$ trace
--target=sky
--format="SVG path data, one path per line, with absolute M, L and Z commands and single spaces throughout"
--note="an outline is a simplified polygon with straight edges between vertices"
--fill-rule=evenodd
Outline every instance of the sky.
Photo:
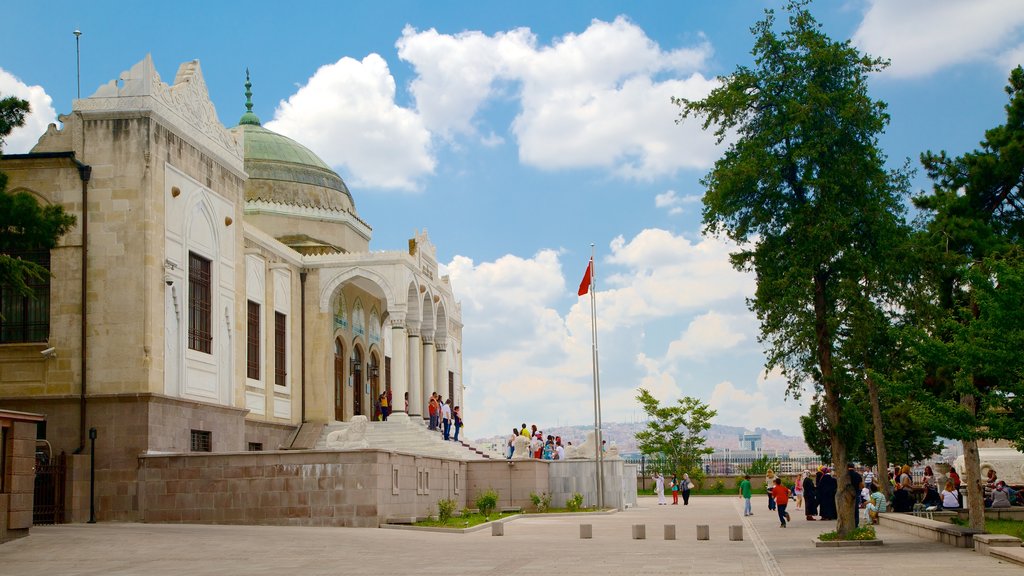
M 254 110 L 266 127 L 302 142 L 338 171 L 350 187 L 360 216 L 373 226 L 372 250 L 398 250 L 419 230 L 427 230 L 462 309 L 466 436 L 476 438 L 499 434 L 522 422 L 546 426 L 594 423 L 590 299 L 576 294 L 594 246 L 602 416 L 605 421 L 636 422 L 644 419 L 634 396 L 642 386 L 664 402 L 693 395 L 717 410 L 716 424 L 776 429 L 798 436 L 806 404 L 787 397 L 784 379 L 766 371 L 757 320 L 746 307 L 755 279 L 730 268 L 728 240 L 702 235 L 700 181 L 724 150 L 696 121 L 680 123 L 671 96 L 700 99 L 717 85 L 717 78 L 752 62 L 750 26 L 783 2 L 763 0 L 538 1 L 496 2 L 445 1 L 201 2 L 140 3 L 55 1 L 18 3 L 7 8 L 0 62 L 0 94 L 28 98 L 34 109 L 25 126 L 7 138 L 5 153 L 28 152 L 47 125 L 69 111 L 77 90 L 75 29 L 80 30 L 80 91 L 86 97 L 150 53 L 163 80 L 172 82 L 179 64 L 198 58 L 221 123 L 233 127 L 244 111 L 245 71 L 251 71 Z M 892 63 L 870 79 L 871 97 L 887 102 L 891 121 L 880 141 L 891 165 L 917 168 L 913 190 L 929 188 L 917 160 L 926 149 L 959 154 L 976 148 L 985 130 L 1003 122 L 1008 72 L 1024 60 L 1024 13 L 1018 0 L 819 0 L 810 7 L 827 34 Z

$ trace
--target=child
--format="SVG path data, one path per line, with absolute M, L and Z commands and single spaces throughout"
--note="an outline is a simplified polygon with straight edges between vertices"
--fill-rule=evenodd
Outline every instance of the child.
M 790 517 L 786 509 L 789 497 L 789 489 L 783 485 L 781 479 L 777 477 L 774 480 L 774 486 L 771 490 L 771 496 L 773 499 L 779 516 L 781 528 L 785 528 Z

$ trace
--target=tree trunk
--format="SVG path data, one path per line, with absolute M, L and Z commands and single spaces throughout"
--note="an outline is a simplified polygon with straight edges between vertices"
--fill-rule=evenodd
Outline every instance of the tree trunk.
M 984 495 L 984 489 L 982 483 L 980 464 L 980 458 L 976 439 L 962 440 L 964 455 L 964 468 L 963 472 L 967 488 L 967 505 L 969 516 L 969 528 L 984 530 L 985 526 Z M 963 395 L 960 403 L 974 415 L 976 408 L 974 395 Z
M 875 477 L 875 482 L 883 494 L 891 494 L 888 476 L 888 468 L 887 451 L 884 436 L 884 430 L 881 413 L 878 386 L 868 372 L 866 377 L 872 413 L 872 419 L 877 461 L 877 473 Z
M 836 501 L 837 521 L 836 531 L 840 538 L 845 537 L 854 527 L 856 510 L 854 495 L 846 468 L 848 457 L 846 444 L 839 431 L 841 400 L 834 377 L 831 335 L 827 322 L 828 314 L 826 297 L 827 275 L 819 270 L 814 276 L 815 302 L 814 300 L 815 320 L 816 354 L 825 394 L 825 414 L 829 427 L 834 473 L 837 483 Z

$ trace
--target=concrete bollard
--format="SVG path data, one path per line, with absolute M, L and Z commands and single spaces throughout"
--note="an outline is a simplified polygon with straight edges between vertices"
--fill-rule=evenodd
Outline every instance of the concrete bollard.
M 592 539 L 592 524 L 580 524 L 579 527 L 580 539 Z
M 696 530 L 697 528 L 697 540 L 710 540 L 710 534 L 709 525 L 697 525 Z
M 676 526 L 673 524 L 665 524 L 664 527 L 664 540 L 676 540 Z
M 729 541 L 743 541 L 743 529 L 742 525 L 729 525 Z
M 646 539 L 646 525 L 642 524 L 636 524 L 632 526 L 632 539 Z
M 500 522 L 496 522 L 492 524 L 492 536 L 504 536 L 504 523 Z

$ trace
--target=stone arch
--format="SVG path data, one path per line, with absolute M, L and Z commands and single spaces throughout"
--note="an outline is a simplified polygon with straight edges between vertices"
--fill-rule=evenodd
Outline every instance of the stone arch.
M 438 302 L 436 311 L 435 332 L 435 342 L 439 343 L 446 344 L 448 336 L 448 318 L 444 300 L 443 299 Z M 441 348 L 446 348 L 442 344 Z
M 332 269 L 326 268 L 321 270 L 322 281 L 319 297 L 320 308 L 322 312 L 329 312 L 333 295 L 340 290 L 341 286 L 349 282 L 354 282 L 365 291 L 374 294 L 379 294 L 387 304 L 388 310 L 399 303 L 394 287 L 384 275 L 372 269 L 357 266 L 338 270 L 331 276 Z

